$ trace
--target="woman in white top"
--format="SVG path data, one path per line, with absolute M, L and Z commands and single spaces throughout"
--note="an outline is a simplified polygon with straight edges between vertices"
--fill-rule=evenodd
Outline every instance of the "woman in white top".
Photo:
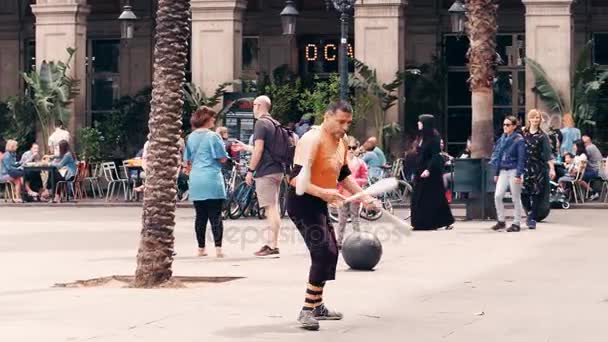
M 575 156 L 571 166 L 567 168 L 568 174 L 559 178 L 558 182 L 563 189 L 566 185 L 574 180 L 578 172 L 588 160 L 587 156 L 585 153 L 586 149 L 582 140 L 576 140 L 573 145 L 573 151 L 575 152 Z M 585 188 L 587 187 L 586 183 L 582 182 L 581 181 L 581 185 Z

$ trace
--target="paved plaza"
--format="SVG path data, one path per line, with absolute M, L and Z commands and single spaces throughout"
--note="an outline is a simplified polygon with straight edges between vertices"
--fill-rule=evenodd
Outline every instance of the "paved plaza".
M 133 274 L 141 224 L 139 208 L 0 207 L 0 341 L 12 342 L 97 341 L 312 341 L 467 341 L 608 341 L 608 276 L 605 269 L 608 256 L 608 211 L 599 209 L 556 211 L 537 230 L 511 234 L 490 232 L 488 222 L 458 222 L 453 231 L 415 232 L 407 238 L 384 222 L 365 224 L 363 229 L 372 230 L 383 240 L 384 255 L 375 272 L 354 272 L 340 260 L 337 281 L 328 284 L 325 299 L 328 305 L 343 312 L 346 318 L 339 322 L 323 322 L 319 332 L 300 331 L 295 320 L 302 303 L 309 261 L 304 243 L 289 221 L 284 221 L 280 259 L 256 260 L 251 254 L 262 245 L 265 221 L 256 220 L 225 221 L 225 259 L 193 257 L 196 249 L 193 227 L 193 210 L 184 208 L 177 211 L 175 276 L 236 276 L 245 278 L 220 284 L 210 283 L 196 288 L 151 290 L 112 288 L 55 288 L 54 284 L 104 276 Z

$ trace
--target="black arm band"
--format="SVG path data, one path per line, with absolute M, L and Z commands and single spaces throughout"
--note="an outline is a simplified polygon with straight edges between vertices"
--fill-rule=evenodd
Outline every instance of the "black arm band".
M 338 178 L 338 182 L 342 182 L 345 179 L 352 174 L 348 166 L 349 165 L 344 165 L 340 171 L 339 177 Z

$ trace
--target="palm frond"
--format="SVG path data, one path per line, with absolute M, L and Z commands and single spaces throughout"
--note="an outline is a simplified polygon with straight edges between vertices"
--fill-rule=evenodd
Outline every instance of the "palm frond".
M 547 74 L 540 64 L 530 58 L 526 58 L 526 64 L 529 66 L 535 77 L 535 85 L 532 89 L 551 110 L 560 113 L 565 113 L 569 111 L 562 95 L 551 83 Z

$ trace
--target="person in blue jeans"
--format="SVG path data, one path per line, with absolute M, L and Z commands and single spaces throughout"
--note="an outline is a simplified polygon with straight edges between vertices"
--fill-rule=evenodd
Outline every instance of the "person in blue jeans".
M 224 144 L 220 136 L 212 130 L 217 113 L 208 107 L 202 106 L 191 116 L 191 125 L 194 130 L 188 137 L 185 150 L 184 161 L 192 164 L 189 179 L 189 199 L 193 201 L 196 215 L 195 222 L 195 231 L 198 244 L 198 256 L 207 256 L 205 237 L 207 222 L 210 221 L 216 249 L 216 256 L 221 259 L 224 255 L 222 251 L 223 225 L 221 212 L 226 195 L 224 180 L 221 172 L 222 166 L 227 160 L 227 155 Z
M 45 199 L 50 198 L 49 190 L 55 194 L 54 199 L 50 199 L 50 202 L 56 203 L 60 201 L 60 195 L 56 187 L 57 183 L 61 181 L 72 181 L 75 177 L 77 173 L 76 155 L 71 149 L 68 141 L 64 140 L 59 142 L 59 156 L 55 157 L 55 160 L 51 162 L 51 165 L 56 167 L 52 171 L 54 175 L 52 183 L 50 176 L 47 185 L 47 190 L 40 196 Z
M 495 168 L 496 172 L 494 179 L 496 183 L 495 198 L 495 204 L 497 215 L 497 223 L 491 228 L 496 231 L 506 229 L 505 210 L 503 200 L 508 189 L 510 191 L 515 209 L 513 223 L 507 230 L 509 232 L 515 232 L 520 231 L 522 212 L 522 202 L 521 197 L 523 176 L 526 159 L 526 146 L 525 141 L 522 135 L 516 131 L 518 120 L 515 116 L 508 116 L 504 119 L 503 126 L 504 133 L 495 144 L 490 163 Z
M 15 187 L 15 192 L 16 192 L 14 201 L 17 203 L 22 203 L 21 192 L 23 180 L 23 171 L 20 167 L 16 160 L 16 153 L 18 146 L 17 141 L 11 139 L 7 141 L 6 146 L 6 151 L 0 159 L 0 182 L 4 183 L 9 182 L 13 183 Z

